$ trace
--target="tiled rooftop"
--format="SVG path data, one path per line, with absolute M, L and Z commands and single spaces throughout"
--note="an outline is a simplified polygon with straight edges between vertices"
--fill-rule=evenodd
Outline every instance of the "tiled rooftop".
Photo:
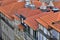
M 24 22 L 30 27 L 35 30 L 39 29 L 38 28 L 38 23 L 42 24 L 42 25 L 48 29 L 49 27 L 50 29 L 50 26 L 54 29 L 58 31 L 59 33 L 60 31 L 60 23 L 52 24 L 52 22 L 60 21 L 60 12 L 52 13 L 54 12 L 41 12 L 41 10 L 37 9 L 24 8 L 25 2 L 17 2 L 17 0 L 2 0 L 1 2 L 0 0 L 0 5 L 5 5 L 6 6 L 0 6 L 0 12 L 1 12 L 7 17 L 12 20 L 13 19 L 19 20 L 19 19 L 16 15 L 16 14 L 21 15 L 22 15 L 27 18 L 26 19 Z M 41 6 L 42 3 L 38 1 L 32 1 L 32 3 L 36 5 L 37 8 Z M 60 5 L 59 7 L 60 3 L 60 2 L 54 2 L 54 5 L 58 8 L 60 8 Z M 23 29 L 23 27 L 19 28 L 22 29 Z M 9 4 L 7 5 L 4 4 Z M 21 26 L 23 25 L 18 25 Z M 58 5 L 57 6 L 57 4 L 58 4 Z
M 42 13 L 32 16 L 33 17 L 28 17 L 24 22 L 28 25 L 30 25 L 28 26 L 35 30 L 39 29 L 38 28 L 38 22 L 35 20 L 41 17 L 42 16 L 48 15 L 49 14 L 54 12 L 44 12 L 46 13 Z
M 60 1 L 56 2 L 54 2 L 52 3 L 56 6 L 54 7 L 60 8 Z M 58 5 L 57 6 L 57 4 L 58 4 Z
M 1 2 L 1 6 L 9 4 L 15 2 L 17 2 L 17 0 L 1 0 L 0 4 Z
M 33 10 L 28 8 L 29 9 L 26 8 L 21 11 L 22 13 L 20 14 L 27 18 L 28 17 L 36 15 L 40 13 L 41 13 L 41 11 L 36 9 Z
M 53 25 L 52 23 L 56 21 L 59 21 L 60 19 L 58 19 L 59 17 L 60 12 L 56 12 L 58 13 L 47 14 L 49 15 L 42 16 L 36 20 L 43 25 L 47 25 L 45 27 L 51 28 L 49 27 L 51 27 L 56 30 L 60 32 L 59 24 Z M 42 22 L 41 23 L 41 21 L 42 21 Z M 56 26 L 57 25 L 59 26 Z
M 19 9 L 24 7 L 24 3 L 22 2 L 23 3 L 19 2 L 15 2 L 15 3 L 10 4 L 3 7 L 1 5 L 0 10 L 3 14 L 4 12 L 4 16 L 5 14 L 9 19 L 11 19 L 10 16 L 11 18 L 14 14 L 15 16 L 16 11 Z M 21 6 L 21 4 L 22 4 L 22 5 Z M 8 17 L 8 16 L 9 16 L 10 17 Z

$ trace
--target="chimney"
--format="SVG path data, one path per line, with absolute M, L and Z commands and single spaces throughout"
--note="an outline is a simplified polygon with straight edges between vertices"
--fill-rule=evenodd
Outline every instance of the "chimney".
M 52 9 L 54 6 L 53 2 L 51 0 L 48 6 L 48 7 Z
M 47 9 L 47 8 L 44 2 L 43 2 L 41 6 L 40 5 L 40 9 Z
M 26 4 L 25 3 L 25 7 L 29 7 L 29 6 L 31 3 L 31 1 L 29 0 L 25 0 Z
M 26 7 L 33 9 L 35 8 L 35 5 L 30 1 L 32 0 L 25 0 L 26 2 L 25 7 L 28 8 Z

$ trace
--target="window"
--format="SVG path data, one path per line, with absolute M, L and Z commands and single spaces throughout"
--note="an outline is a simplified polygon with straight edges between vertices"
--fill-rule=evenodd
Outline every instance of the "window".
M 50 35 L 47 29 L 43 26 L 41 24 L 39 24 L 40 33 L 37 34 L 39 35 L 38 40 L 49 40 L 46 37 Z M 48 35 L 46 36 L 46 35 Z M 40 38 L 39 37 L 40 37 Z
M 48 32 L 46 28 L 44 26 L 44 33 L 47 34 L 48 34 Z M 44 35 L 43 40 L 47 40 L 47 39 Z
M 43 30 L 44 28 L 40 23 L 39 25 L 39 29 Z
M 38 34 L 38 40 L 43 40 L 43 36 L 39 31 Z
M 30 27 L 28 27 L 28 32 L 30 35 Z
M 59 39 L 59 33 L 55 30 L 51 30 L 51 36 L 54 38 Z
M 30 33 L 33 37 L 33 31 L 30 27 Z
M 38 32 L 34 30 L 33 31 L 33 37 L 37 40 L 38 40 Z
M 25 26 L 26 33 L 27 31 L 30 35 L 30 28 L 27 24 L 23 24 L 25 25 Z
M 2 14 L 0 15 L 4 18 L 6 17 Z

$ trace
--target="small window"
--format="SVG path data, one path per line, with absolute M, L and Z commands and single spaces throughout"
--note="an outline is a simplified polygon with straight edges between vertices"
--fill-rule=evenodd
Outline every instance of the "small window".
M 43 40 L 43 36 L 39 31 L 38 34 L 38 40 Z
M 37 40 L 38 40 L 38 31 L 33 30 L 33 37 Z
M 25 28 L 28 33 L 30 34 L 30 28 L 27 24 L 23 24 L 27 27 Z
M 53 30 L 51 30 L 51 34 L 53 35 L 50 35 L 54 38 L 59 39 L 59 33 L 57 31 Z
M 39 25 L 39 29 L 43 30 L 44 28 L 40 23 Z

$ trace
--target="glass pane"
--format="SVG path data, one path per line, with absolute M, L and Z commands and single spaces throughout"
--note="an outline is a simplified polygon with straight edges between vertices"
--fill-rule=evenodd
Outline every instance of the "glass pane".
M 33 37 L 36 38 L 36 31 L 33 30 Z
M 40 37 L 39 40 L 43 40 L 43 36 L 40 32 L 39 37 Z
M 59 33 L 57 31 L 53 30 L 51 32 L 52 36 L 58 39 L 59 37 Z
M 48 29 L 44 28 L 44 33 L 47 34 L 47 30 Z M 47 38 L 43 36 L 43 40 L 47 40 Z
M 47 32 L 48 32 L 46 28 L 44 28 L 44 33 L 47 34 Z
M 30 33 L 33 37 L 33 31 L 30 27 Z

